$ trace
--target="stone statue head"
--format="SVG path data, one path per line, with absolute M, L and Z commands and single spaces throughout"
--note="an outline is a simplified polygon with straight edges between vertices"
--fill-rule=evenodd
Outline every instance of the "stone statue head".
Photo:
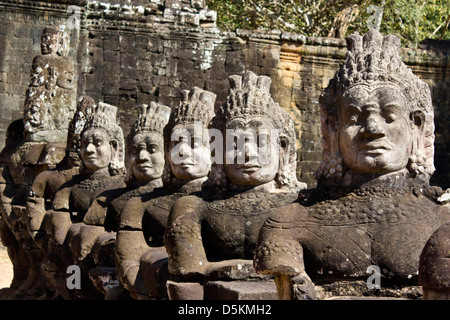
M 258 76 L 252 72 L 247 72 L 242 76 L 235 75 L 230 77 L 230 90 L 227 100 L 218 112 L 214 122 L 214 128 L 220 130 L 223 136 L 224 159 L 222 164 L 214 163 L 211 172 L 208 183 L 212 183 L 223 188 L 238 186 L 257 186 L 274 181 L 277 188 L 283 188 L 292 189 L 300 186 L 296 176 L 296 145 L 293 119 L 272 99 L 270 92 L 271 79 L 266 76 Z
M 124 141 L 122 129 L 117 122 L 117 107 L 100 102 L 92 108 L 92 112 L 88 114 L 85 125 L 81 134 L 81 142 L 80 151 L 82 163 L 81 169 L 93 172 L 108 167 L 111 175 L 123 174 L 124 170 Z
M 67 55 L 68 45 L 69 39 L 67 34 L 65 31 L 65 25 L 61 25 L 56 27 L 51 26 L 45 27 L 42 33 L 41 38 L 41 53 L 44 55 L 48 54 L 55 53 L 62 56 Z
M 47 113 L 45 109 L 46 104 L 45 101 L 45 92 L 37 91 L 28 89 L 26 93 L 25 101 L 24 105 L 23 114 L 24 129 L 25 137 L 27 137 L 31 134 L 36 132 L 47 128 Z
M 131 129 L 126 141 L 127 149 L 126 153 L 127 171 L 126 182 L 128 183 L 134 180 L 144 181 L 148 181 L 161 178 L 163 173 L 165 160 L 164 157 L 164 137 L 163 139 L 164 128 L 167 124 L 171 111 L 170 107 L 153 102 L 149 105 L 145 104 L 138 106 L 138 118 Z
M 49 54 L 55 52 L 57 52 L 59 47 L 59 33 L 57 28 L 51 27 L 45 27 L 41 36 L 41 50 L 42 54 Z
M 315 176 L 319 181 L 331 181 L 338 182 L 348 177 L 350 173 L 383 175 L 406 169 L 410 176 L 427 182 L 434 171 L 433 159 L 434 153 L 434 133 L 433 110 L 430 91 L 428 85 L 415 76 L 399 57 L 400 40 L 394 35 L 383 36 L 373 28 L 366 35 L 352 34 L 346 38 L 348 50 L 345 61 L 320 97 L 323 146 L 322 162 Z
M 191 180 L 206 177 L 210 171 L 211 167 L 211 158 L 209 130 L 214 114 L 214 104 L 217 96 L 214 93 L 195 87 L 191 90 L 184 90 L 181 92 L 182 96 L 182 100 L 172 114 L 168 124 L 165 129 L 165 149 L 167 158 L 164 179 L 166 183 L 172 184 L 177 180 Z

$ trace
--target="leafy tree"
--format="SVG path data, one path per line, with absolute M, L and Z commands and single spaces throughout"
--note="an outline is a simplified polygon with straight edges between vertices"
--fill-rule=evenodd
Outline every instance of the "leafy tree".
M 310 36 L 321 36 L 342 38 L 355 31 L 365 33 L 369 29 L 368 22 L 372 17 L 373 11 L 368 10 L 370 6 L 375 5 L 382 10 L 382 18 L 380 26 L 380 31 L 385 34 L 396 34 L 402 39 L 403 45 L 416 46 L 423 40 L 427 38 L 438 39 L 450 39 L 449 23 L 450 17 L 450 4 L 448 0 L 371 0 L 349 0 L 341 1 L 333 0 L 329 1 L 323 0 L 233 0 L 207 0 L 208 6 L 218 12 L 218 25 L 221 29 L 231 31 L 238 29 L 259 29 L 268 30 L 275 29 L 300 33 Z

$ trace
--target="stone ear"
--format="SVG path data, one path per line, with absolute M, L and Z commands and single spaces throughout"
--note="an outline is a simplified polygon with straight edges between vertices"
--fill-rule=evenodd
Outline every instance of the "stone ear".
M 414 126 L 418 128 L 421 131 L 424 127 L 425 119 L 425 115 L 422 111 L 418 110 L 410 113 L 410 118 Z
M 279 141 L 281 149 L 285 150 L 285 152 L 288 152 L 289 148 L 289 138 L 287 136 L 283 135 L 280 136 L 280 141 Z
M 279 138 L 279 172 L 284 170 L 288 170 L 289 166 L 289 159 L 291 146 L 289 140 L 289 138 L 285 135 L 280 135 Z
M 333 134 L 337 132 L 337 122 L 338 118 L 336 114 L 330 114 L 332 113 L 328 114 L 326 119 L 325 120 L 325 124 L 329 133 L 333 133 Z

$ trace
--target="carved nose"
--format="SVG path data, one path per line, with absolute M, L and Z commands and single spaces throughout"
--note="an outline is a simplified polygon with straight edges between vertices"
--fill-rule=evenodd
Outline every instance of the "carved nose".
M 139 151 L 138 158 L 139 161 L 145 161 L 149 159 L 148 155 L 148 151 L 144 149 L 143 149 Z
M 89 143 L 86 148 L 86 152 L 92 154 L 90 153 L 95 153 L 96 149 L 94 145 L 91 143 Z
M 369 135 L 384 135 L 384 131 L 378 121 L 372 118 L 371 118 L 369 119 L 368 119 L 365 126 L 362 126 L 360 131 L 362 134 Z
M 182 143 L 179 150 L 179 156 L 182 157 L 186 155 L 186 156 L 190 156 L 191 154 L 191 147 L 186 143 Z
M 254 159 L 258 157 L 258 153 L 257 151 L 256 144 L 254 143 L 248 142 L 250 143 L 245 143 L 245 162 L 249 162 L 249 161 Z

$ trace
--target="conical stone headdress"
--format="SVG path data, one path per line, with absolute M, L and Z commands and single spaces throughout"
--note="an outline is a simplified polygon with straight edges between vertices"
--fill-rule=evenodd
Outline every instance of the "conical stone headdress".
M 132 134 L 136 134 L 138 132 L 150 132 L 163 133 L 164 128 L 168 123 L 171 111 L 170 107 L 155 102 L 152 101 L 150 105 L 144 104 L 138 106 L 138 118 L 133 126 L 132 130 Z
M 316 173 L 316 178 L 340 178 L 343 174 L 342 170 L 336 170 L 335 164 L 330 166 L 330 162 L 341 162 L 336 158 L 340 157 L 335 134 L 328 129 L 327 123 L 331 117 L 337 119 L 338 109 L 342 101 L 342 97 L 346 91 L 355 86 L 360 85 L 374 86 L 379 85 L 393 85 L 397 87 L 404 93 L 410 113 L 421 112 L 424 117 L 423 131 L 418 139 L 417 145 L 408 165 L 408 169 L 416 175 L 423 174 L 429 177 L 434 171 L 433 159 L 434 155 L 434 116 L 430 90 L 428 85 L 413 74 L 411 69 L 406 66 L 399 56 L 399 51 L 401 43 L 398 37 L 391 35 L 383 36 L 376 29 L 372 29 L 362 36 L 357 33 L 351 35 L 346 38 L 348 51 L 344 62 L 320 97 L 323 144 L 324 148 L 321 165 Z
M 110 167 L 116 175 L 124 170 L 124 161 L 125 153 L 123 132 L 118 123 L 117 114 L 118 109 L 114 106 L 100 102 L 93 107 L 91 113 L 87 114 L 86 121 L 83 132 L 93 128 L 99 128 L 105 130 L 110 138 L 110 142 L 113 144 L 116 150 L 111 160 Z
M 230 86 L 229 93 L 226 101 L 216 115 L 214 127 L 224 132 L 227 123 L 234 119 L 240 118 L 247 119 L 257 116 L 263 117 L 273 124 L 273 129 L 278 130 L 279 136 L 287 140 L 290 147 L 284 167 L 280 168 L 280 172 L 278 176 L 279 184 L 284 184 L 290 187 L 298 187 L 300 184 L 297 179 L 296 174 L 296 139 L 294 125 L 294 121 L 286 111 L 277 103 L 273 99 L 270 92 L 271 82 L 271 78 L 267 76 L 258 76 L 254 73 L 248 70 L 243 76 L 235 75 L 229 77 Z M 304 188 L 304 183 L 300 185 Z
M 182 99 L 178 106 L 175 109 L 171 117 L 170 126 L 183 123 L 189 123 L 200 122 L 206 127 L 208 127 L 212 118 L 214 117 L 214 106 L 216 99 L 216 95 L 212 92 L 203 90 L 195 86 L 192 90 L 185 90 L 181 91 Z
M 171 111 L 170 107 L 155 102 L 151 102 L 150 105 L 144 104 L 138 106 L 138 116 L 136 121 L 132 127 L 127 137 L 127 155 L 126 160 L 128 164 L 128 168 L 132 168 L 131 167 L 130 147 L 134 137 L 140 133 L 155 133 L 161 135 L 162 140 L 163 138 L 164 131 L 168 122 Z M 131 169 L 127 170 L 126 179 L 127 183 L 132 181 L 134 178 L 133 173 Z

